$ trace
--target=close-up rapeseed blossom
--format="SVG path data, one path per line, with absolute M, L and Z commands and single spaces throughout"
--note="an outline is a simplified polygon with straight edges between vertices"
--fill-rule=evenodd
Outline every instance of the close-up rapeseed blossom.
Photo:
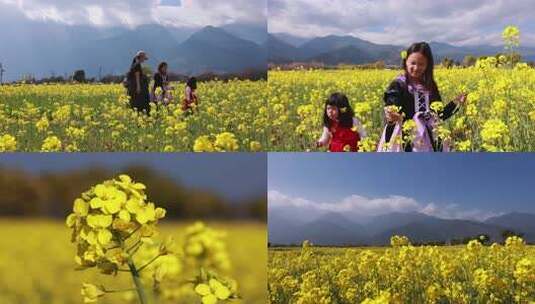
M 123 174 L 114 179 L 98 184 L 82 194 L 74 201 L 73 212 L 66 219 L 67 226 L 72 229 L 72 241 L 78 248 L 74 259 L 79 269 L 97 268 L 101 274 L 116 276 L 120 272 L 128 272 L 132 275 L 139 304 L 153 303 L 150 299 L 162 298 L 164 300 L 180 301 L 187 297 L 187 285 L 190 285 L 190 293 L 195 293 L 202 297 L 202 303 L 215 303 L 238 297 L 236 285 L 224 285 L 213 271 L 229 271 L 230 264 L 222 234 L 208 228 L 200 222 L 186 229 L 183 249 L 175 251 L 173 239 L 163 242 L 155 240 L 158 234 L 157 223 L 166 216 L 166 210 L 149 201 L 145 192 L 146 188 L 144 184 L 133 181 L 131 177 Z M 84 282 L 81 293 L 85 303 L 93 303 L 108 293 L 115 293 L 116 290 Z M 188 279 L 200 281 L 196 286 L 187 283 L 187 275 L 193 276 Z M 211 271 L 208 277 L 205 273 L 207 269 Z M 200 275 L 194 275 L 195 271 L 200 271 Z

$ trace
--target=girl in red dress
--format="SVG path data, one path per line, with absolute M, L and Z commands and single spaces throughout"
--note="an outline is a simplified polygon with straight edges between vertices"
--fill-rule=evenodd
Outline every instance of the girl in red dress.
M 191 77 L 187 82 L 185 92 L 185 96 L 182 105 L 182 110 L 184 111 L 193 110 L 194 106 L 192 105 L 198 106 L 198 101 L 199 101 L 196 93 L 197 85 L 197 80 L 195 77 Z
M 323 121 L 323 133 L 321 137 L 316 143 L 317 148 L 327 146 L 330 152 L 358 152 L 358 142 L 367 135 L 359 120 L 355 117 L 354 112 L 349 103 L 348 99 L 344 94 L 338 93 L 333 93 L 326 102 L 325 105 Z

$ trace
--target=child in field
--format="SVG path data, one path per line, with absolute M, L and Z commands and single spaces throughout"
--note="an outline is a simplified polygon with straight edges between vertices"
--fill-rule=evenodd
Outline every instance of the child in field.
M 431 104 L 436 101 L 442 101 L 437 85 L 434 79 L 434 61 L 430 46 L 425 41 L 410 46 L 403 61 L 404 74 L 397 77 L 389 86 L 384 95 L 386 124 L 378 148 L 378 152 L 421 152 L 448 151 L 447 145 L 434 137 L 433 130 L 438 121 L 447 119 L 457 112 L 460 107 L 466 100 L 466 94 L 461 94 L 455 99 L 437 111 L 432 110 Z M 411 134 L 403 128 L 404 123 L 412 119 L 414 122 Z
M 319 147 L 328 146 L 329 152 L 358 152 L 358 142 L 367 135 L 360 121 L 355 117 L 354 112 L 349 103 L 348 99 L 344 94 L 338 93 L 333 93 L 328 99 L 325 104 L 323 122 L 323 133 L 320 139 L 316 142 L 316 146 Z
M 185 92 L 185 97 L 183 101 L 182 110 L 185 111 L 192 109 L 193 109 L 193 105 L 198 106 L 198 98 L 196 93 L 197 85 L 197 81 L 195 77 L 191 77 L 187 82 Z
M 157 104 L 161 103 L 162 104 L 167 105 L 171 102 L 173 98 L 172 93 L 173 88 L 169 85 L 167 72 L 168 68 L 168 64 L 165 62 L 161 62 L 158 66 L 158 71 L 154 75 L 154 82 L 153 87 L 151 92 L 153 97 L 152 100 Z

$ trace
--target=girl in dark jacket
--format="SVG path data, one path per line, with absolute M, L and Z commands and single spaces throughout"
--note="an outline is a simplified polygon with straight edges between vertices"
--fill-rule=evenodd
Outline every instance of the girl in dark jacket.
M 459 107 L 466 102 L 466 94 L 461 94 L 454 100 L 436 111 L 432 109 L 431 104 L 436 101 L 442 101 L 437 85 L 434 79 L 434 61 L 430 46 L 425 41 L 410 46 L 403 61 L 403 66 L 405 73 L 397 77 L 389 86 L 384 95 L 386 125 L 381 138 L 378 149 L 379 152 L 428 152 L 447 151 L 448 147 L 433 135 L 433 130 L 438 120 L 446 120 L 458 111 Z M 412 135 L 403 128 L 405 122 L 414 120 Z
M 152 100 L 156 103 L 161 103 L 167 105 L 172 102 L 172 90 L 173 88 L 169 86 L 168 75 L 167 73 L 168 65 L 166 62 L 161 62 L 158 66 L 158 71 L 154 75 L 154 82 L 152 90 L 152 96 L 153 96 Z M 161 92 L 156 92 L 159 87 Z

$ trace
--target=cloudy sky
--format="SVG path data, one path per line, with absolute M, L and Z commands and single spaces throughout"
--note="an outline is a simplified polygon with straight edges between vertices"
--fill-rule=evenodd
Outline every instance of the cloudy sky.
M 509 212 L 526 212 L 535 214 L 535 199 L 533 195 L 533 179 L 535 175 L 535 157 L 527 154 L 429 154 L 425 155 L 403 154 L 380 155 L 369 154 L 337 155 L 325 153 L 321 154 L 285 154 L 276 153 L 268 155 L 268 210 L 285 210 L 297 216 L 317 216 L 329 212 L 336 212 L 358 217 L 374 216 L 392 212 L 420 212 L 443 218 L 475 219 L 479 220 Z
M 200 27 L 208 25 L 217 26 L 235 22 L 258 23 L 266 21 L 267 7 L 266 0 L 229 0 L 225 1 L 203 0 L 69 0 L 0 0 L 0 17 L 9 14 L 13 15 L 22 13 L 25 17 L 35 20 L 43 20 L 60 22 L 74 25 L 85 24 L 83 25 L 113 26 L 122 25 L 131 27 L 142 24 L 156 23 L 181 27 Z
M 304 37 L 314 37 L 332 34 L 339 35 L 351 35 L 377 43 L 405 45 L 420 40 L 445 42 L 457 45 L 500 44 L 502 31 L 505 26 L 512 24 L 518 26 L 521 31 L 521 40 L 525 45 L 535 46 L 535 24 L 533 17 L 535 6 L 535 0 L 403 0 L 269 0 L 269 31 L 273 33 L 287 33 Z

